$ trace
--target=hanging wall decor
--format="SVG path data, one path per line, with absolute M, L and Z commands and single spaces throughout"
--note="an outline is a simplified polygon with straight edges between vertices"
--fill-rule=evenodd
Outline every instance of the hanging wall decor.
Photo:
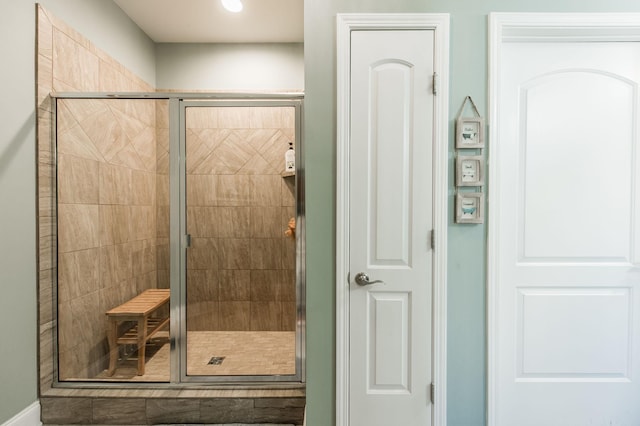
M 480 115 L 475 103 L 470 96 L 466 96 L 456 120 L 456 167 L 455 171 L 456 187 L 455 219 L 456 223 L 470 223 L 475 224 L 484 223 L 484 196 L 482 192 L 485 181 L 485 168 L 484 157 L 482 152 L 485 144 L 484 137 L 484 120 Z M 464 116 L 464 111 L 469 102 L 473 116 Z M 466 192 L 472 189 L 476 192 Z
M 484 148 L 484 120 L 480 115 L 476 106 L 470 96 L 467 96 L 462 107 L 463 110 L 467 102 L 470 102 L 475 116 L 471 117 L 463 117 L 461 113 L 458 117 L 456 123 L 456 149 L 477 148 Z

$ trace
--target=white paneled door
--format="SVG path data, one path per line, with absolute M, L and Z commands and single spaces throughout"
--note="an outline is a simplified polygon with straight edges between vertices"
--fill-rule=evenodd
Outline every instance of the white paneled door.
M 430 388 L 432 371 L 432 281 L 433 253 L 430 246 L 430 234 L 433 227 L 433 93 L 432 80 L 434 69 L 434 30 L 389 30 L 385 31 L 352 31 L 351 36 L 351 86 L 349 174 L 350 236 L 350 288 L 349 349 L 350 393 L 349 425 L 354 426 L 386 426 L 393 425 L 426 426 L 431 424 Z
M 501 44 L 496 101 L 497 132 L 492 149 L 494 172 L 491 196 L 494 212 L 491 237 L 496 245 L 489 263 L 495 268 L 492 276 L 492 350 L 492 426 L 640 425 L 640 245 L 640 182 L 638 134 L 638 85 L 640 81 L 640 42 L 589 41 L 584 28 L 577 38 L 541 42 L 514 38 Z

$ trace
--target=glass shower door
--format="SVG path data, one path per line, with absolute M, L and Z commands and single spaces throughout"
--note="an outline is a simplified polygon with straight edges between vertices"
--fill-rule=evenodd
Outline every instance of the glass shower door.
M 197 381 L 235 378 L 246 381 L 277 380 L 300 380 L 302 344 L 299 310 L 301 297 L 297 277 L 296 232 L 296 173 L 285 173 L 285 152 L 297 144 L 300 107 L 298 102 L 268 101 L 232 102 L 213 101 L 201 102 L 184 102 L 181 109 L 184 126 L 185 218 L 185 232 L 191 241 L 185 257 L 186 268 L 184 290 L 185 299 L 183 332 L 185 344 L 184 379 Z

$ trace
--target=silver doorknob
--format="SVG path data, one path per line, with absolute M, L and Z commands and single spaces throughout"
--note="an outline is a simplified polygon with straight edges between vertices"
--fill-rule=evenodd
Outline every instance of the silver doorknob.
M 359 272 L 361 273 L 357 273 L 355 277 L 355 281 L 358 285 L 363 286 L 369 285 L 377 283 L 383 283 L 385 282 L 381 280 L 377 280 L 371 281 L 370 280 L 367 274 L 363 272 Z

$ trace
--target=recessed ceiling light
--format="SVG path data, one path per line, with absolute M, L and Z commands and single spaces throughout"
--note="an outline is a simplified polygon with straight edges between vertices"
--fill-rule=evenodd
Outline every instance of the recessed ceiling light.
M 242 11 L 243 7 L 241 0 L 221 0 L 223 7 L 228 11 L 236 13 Z

